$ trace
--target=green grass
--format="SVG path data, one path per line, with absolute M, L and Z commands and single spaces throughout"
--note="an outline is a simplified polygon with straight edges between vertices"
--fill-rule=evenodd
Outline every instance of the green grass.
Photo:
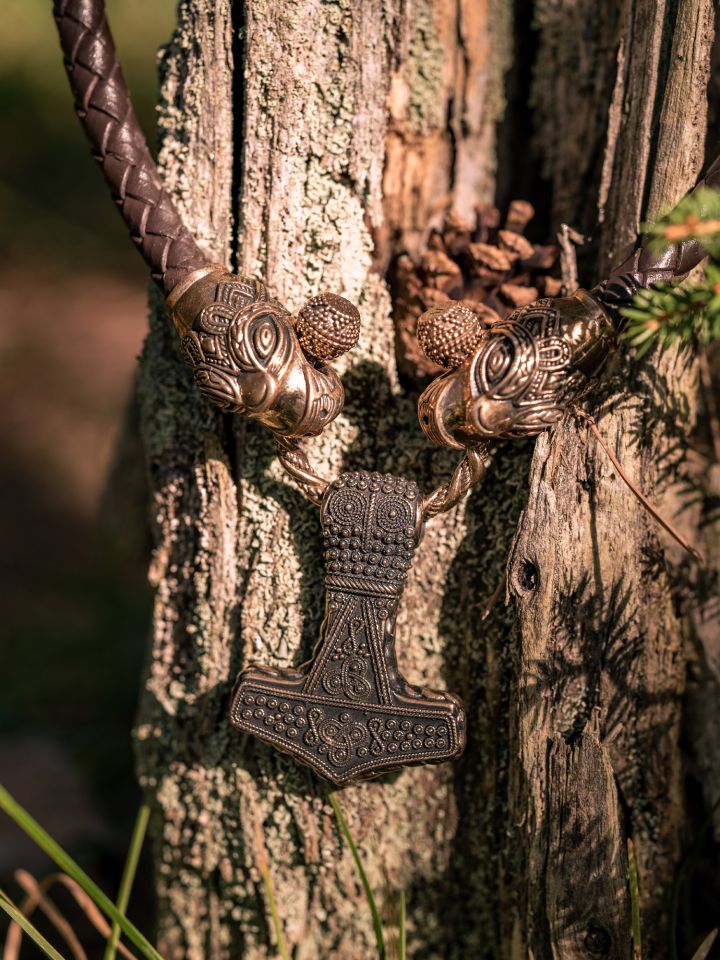
M 279 914 L 271 876 L 267 863 L 260 865 L 260 871 L 263 883 L 270 909 L 276 940 L 278 950 L 281 960 L 289 960 L 289 956 L 286 942 Z
M 332 791 L 328 791 L 328 799 L 333 809 L 340 828 L 350 848 L 370 909 L 376 940 L 378 956 L 378 960 L 386 960 L 387 955 L 386 951 L 383 927 L 381 917 L 359 854 L 357 847 L 350 831 L 349 826 L 335 795 Z
M 0 888 L 0 907 L 23 931 L 26 935 L 32 939 L 45 955 L 53 960 L 64 960 L 63 956 L 57 951 L 22 913 L 4 892 Z
M 142 803 L 138 811 L 124 867 L 116 903 L 118 911 L 125 917 L 140 855 L 146 834 L 150 813 L 150 808 L 148 804 Z M 121 928 L 118 922 L 114 920 L 111 933 L 104 953 L 103 960 L 115 960 L 117 948 L 121 933 Z
M 4 810 L 27 835 L 54 861 L 63 872 L 77 883 L 96 905 L 126 936 L 138 949 L 147 960 L 162 960 L 161 955 L 144 935 L 128 920 L 110 899 L 79 866 L 53 839 L 14 799 L 4 787 L 0 786 L 0 809 Z

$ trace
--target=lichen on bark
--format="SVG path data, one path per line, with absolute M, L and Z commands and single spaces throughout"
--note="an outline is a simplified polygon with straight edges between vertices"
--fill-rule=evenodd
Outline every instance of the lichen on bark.
M 639 843 L 644 922 L 661 926 L 659 901 L 678 856 L 682 812 L 677 735 L 684 663 L 665 559 L 655 533 L 580 425 L 568 420 L 537 442 L 500 445 L 484 486 L 461 508 L 429 524 L 404 596 L 397 629 L 400 665 L 411 681 L 454 689 L 467 703 L 469 741 L 465 757 L 453 766 L 415 768 L 338 794 L 384 912 L 394 911 L 396 890 L 407 890 L 411 956 L 586 956 L 588 933 L 606 930 L 618 958 L 629 948 L 624 843 L 629 824 Z M 307 449 L 324 475 L 361 467 L 412 475 L 427 489 L 449 474 L 455 458 L 425 442 L 417 426 L 415 393 L 400 384 L 395 367 L 390 295 L 382 274 L 398 251 L 421 252 L 434 218 L 453 208 L 467 217 L 494 192 L 495 126 L 502 112 L 511 41 L 510 5 L 499 2 L 262 0 L 181 0 L 177 30 L 162 59 L 162 171 L 185 217 L 213 260 L 236 261 L 241 272 L 261 276 L 291 310 L 322 288 L 343 294 L 359 304 L 363 323 L 359 348 L 337 364 L 347 391 L 347 406 L 334 425 Z M 310 654 L 323 612 L 323 579 L 318 515 L 278 467 L 270 439 L 255 425 L 217 415 L 197 396 L 157 301 L 140 368 L 141 427 L 152 491 L 154 620 L 136 735 L 139 775 L 154 804 L 160 947 L 167 958 L 269 958 L 276 952 L 259 865 L 265 855 L 294 959 L 374 957 L 373 929 L 354 865 L 319 783 L 293 761 L 233 731 L 225 717 L 234 674 L 251 659 L 296 666 Z M 698 143 L 704 128 L 701 74 L 709 41 L 709 0 L 682 0 L 631 49 L 630 32 L 648 20 L 648 4 L 628 3 L 621 23 L 610 0 L 600 3 L 537 3 L 536 141 L 555 189 L 552 215 L 587 225 L 598 196 L 604 208 L 601 250 L 615 250 L 635 232 L 649 190 L 652 212 L 684 191 L 697 171 Z M 693 404 L 669 408 L 668 396 L 692 395 L 695 374 L 669 353 L 653 366 L 625 367 L 625 398 L 611 377 L 597 407 L 604 435 L 653 495 L 663 487 L 656 469 L 677 437 L 666 424 L 692 420 Z M 650 77 L 641 86 L 653 103 L 625 101 L 646 61 L 663 69 L 673 29 L 677 55 L 662 96 Z M 604 177 L 584 150 L 605 140 Z M 483 621 L 483 607 L 499 585 L 501 598 Z M 561 46 L 563 22 L 573 36 L 573 51 Z M 593 90 L 574 87 L 578 57 L 583 77 Z M 637 181 L 628 174 L 632 157 L 643 166 Z M 507 599 L 502 589 L 512 546 Z M 585 26 L 610 23 L 606 36 Z M 592 863 L 590 887 L 578 876 Z M 578 115 L 588 96 L 593 116 Z
M 239 420 L 231 428 L 195 397 L 161 317 L 156 316 L 142 362 L 141 401 L 156 509 L 155 627 L 137 735 L 140 772 L 157 805 L 160 941 L 169 956 L 270 956 L 272 936 L 258 871 L 260 842 L 266 850 L 285 929 L 297 956 L 357 957 L 372 951 L 373 935 L 354 864 L 339 835 L 321 787 L 291 761 L 232 733 L 224 716 L 230 685 L 237 670 L 252 657 L 280 665 L 304 660 L 317 633 L 322 610 L 322 573 L 318 516 L 280 472 L 265 433 Z M 246 52 L 242 120 L 242 181 L 239 261 L 241 271 L 261 276 L 292 309 L 321 288 L 337 290 L 359 303 L 363 319 L 362 341 L 351 359 L 342 363 L 348 398 L 346 410 L 326 435 L 309 446 L 312 458 L 326 474 L 359 467 L 413 474 L 427 487 L 449 473 L 453 458 L 431 450 L 417 427 L 415 400 L 400 389 L 394 366 L 393 332 L 387 288 L 371 270 L 372 226 L 380 222 L 385 103 L 394 53 L 389 42 L 401 12 L 388 4 L 306 3 L 296 8 L 260 2 L 244 5 L 243 48 Z M 446 939 L 443 878 L 450 865 L 456 819 L 452 768 L 425 768 L 342 791 L 342 801 L 375 890 L 411 889 L 410 927 L 422 927 L 426 950 Z M 185 2 L 179 33 L 166 55 L 163 125 L 173 147 L 162 155 L 190 226 L 214 241 L 212 256 L 227 259 L 229 252 L 207 218 L 192 177 L 207 148 L 206 137 L 183 112 L 197 110 L 194 91 L 209 88 L 205 71 L 225 70 L 231 52 L 194 66 L 189 38 L 195 33 L 216 49 L 220 9 L 209 15 L 203 2 Z M 471 607 L 459 619 L 443 610 L 446 579 L 467 531 L 463 510 L 429 526 L 398 622 L 399 657 L 411 680 L 444 687 L 449 636 L 470 632 Z M 223 188 L 232 167 L 232 139 L 225 123 L 227 140 L 215 155 L 213 216 L 224 223 L 233 203 Z M 222 110 L 230 66 L 224 76 L 213 76 L 210 110 Z

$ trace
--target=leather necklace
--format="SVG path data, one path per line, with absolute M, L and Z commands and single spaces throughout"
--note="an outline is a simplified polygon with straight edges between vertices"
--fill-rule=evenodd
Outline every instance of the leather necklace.
M 132 107 L 101 0 L 54 0 L 54 12 L 77 112 L 130 234 L 166 297 L 166 306 L 199 391 L 222 410 L 260 421 L 274 436 L 280 462 L 308 499 L 320 507 L 325 550 L 326 613 L 312 661 L 295 671 L 250 666 L 240 674 L 232 697 L 230 720 L 235 726 L 287 752 L 334 784 L 372 777 L 398 766 L 442 762 L 460 756 L 465 742 L 465 715 L 456 695 L 410 686 L 397 669 L 394 630 L 399 601 L 426 521 L 454 507 L 485 474 L 489 441 L 499 438 L 534 436 L 558 421 L 592 388 L 617 344 L 624 325 L 621 310 L 643 286 L 682 279 L 707 253 L 695 239 L 659 251 L 640 244 L 631 257 L 595 288 L 556 299 L 542 298 L 486 329 L 473 310 L 461 302 L 433 307 L 418 320 L 418 340 L 429 358 L 445 368 L 418 399 L 420 426 L 433 442 L 462 452 L 450 480 L 424 496 L 412 479 L 365 471 L 345 473 L 331 483 L 316 474 L 300 444 L 304 438 L 318 435 L 343 409 L 344 387 L 329 363 L 356 345 L 360 327 L 359 311 L 343 297 L 327 293 L 312 297 L 295 316 L 272 297 L 260 281 L 230 274 L 223 265 L 210 264 L 179 216 L 161 180 Z M 720 158 L 710 167 L 703 184 L 720 185 Z

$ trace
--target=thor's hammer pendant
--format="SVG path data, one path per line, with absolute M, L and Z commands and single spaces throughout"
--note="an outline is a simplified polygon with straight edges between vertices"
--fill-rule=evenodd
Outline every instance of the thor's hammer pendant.
M 298 670 L 280 670 L 252 665 L 240 674 L 232 701 L 230 716 L 233 725 L 288 753 L 336 785 L 371 777 L 400 766 L 442 762 L 460 756 L 465 744 L 465 721 L 462 706 L 457 696 L 412 686 L 398 673 L 394 633 L 398 605 L 422 530 L 421 495 L 416 483 L 395 476 L 364 472 L 347 473 L 328 486 L 321 507 L 326 567 L 326 611 L 313 659 Z

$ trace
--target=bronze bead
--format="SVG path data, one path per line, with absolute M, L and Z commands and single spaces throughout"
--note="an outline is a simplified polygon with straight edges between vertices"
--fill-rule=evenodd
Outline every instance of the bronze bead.
M 451 304 L 439 304 L 432 307 L 422 314 L 417 323 L 417 339 L 425 355 L 436 364 L 448 369 L 456 368 L 472 353 L 482 334 L 483 325 L 478 315 L 464 304 L 455 302 Z
M 360 316 L 355 306 L 343 297 L 326 292 L 309 299 L 299 312 L 295 325 L 295 329 L 301 346 L 305 354 L 324 363 L 335 359 L 355 346 L 359 338 L 360 326 Z

